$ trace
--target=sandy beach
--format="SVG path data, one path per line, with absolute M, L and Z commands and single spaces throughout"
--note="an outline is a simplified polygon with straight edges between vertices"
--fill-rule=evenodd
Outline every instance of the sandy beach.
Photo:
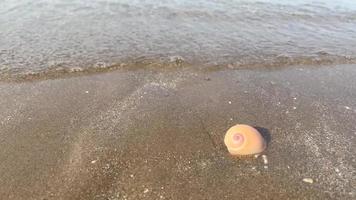
M 274 69 L 263 68 L 250 70 L 221 69 L 213 71 L 195 70 L 183 66 L 176 69 L 148 69 L 120 70 L 104 73 L 47 80 L 37 80 L 21 82 L 0 82 L 0 186 L 0 199 L 168 199 L 355 199 L 356 137 L 356 65 L 334 65 L 329 66 L 296 66 Z M 263 154 L 268 161 L 264 161 L 261 155 L 257 157 L 236 158 L 229 155 L 223 144 L 223 137 L 227 129 L 237 123 L 245 123 L 258 127 L 268 142 L 268 148 Z

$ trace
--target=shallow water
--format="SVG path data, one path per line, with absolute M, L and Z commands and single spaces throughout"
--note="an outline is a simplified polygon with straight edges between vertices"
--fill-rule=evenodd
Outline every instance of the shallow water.
M 243 67 L 270 65 L 285 66 L 297 64 L 339 63 L 355 63 L 356 46 L 356 1 L 305 1 L 282 1 L 198 0 L 194 1 L 182 0 L 169 1 L 165 0 L 147 0 L 143 1 L 123 0 L 119 1 L 107 0 L 86 1 L 82 0 L 71 1 L 67 0 L 36 1 L 28 0 L 4 0 L 0 5 L 0 78 L 12 76 L 60 71 L 73 72 L 96 68 L 104 69 L 121 63 L 138 62 L 147 59 L 152 59 L 156 62 L 174 61 L 183 59 L 187 63 L 196 63 L 209 66 L 226 64 L 233 67 L 245 66 Z

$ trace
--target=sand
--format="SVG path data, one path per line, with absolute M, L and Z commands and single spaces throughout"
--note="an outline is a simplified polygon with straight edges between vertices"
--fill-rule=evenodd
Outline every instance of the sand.
M 147 69 L 121 70 L 84 76 L 22 82 L 0 82 L 0 199 L 194 199 L 356 199 L 356 70 L 355 65 L 334 66 L 295 66 L 286 68 L 272 69 L 198 71 L 182 67 L 178 69 Z M 229 156 L 222 140 L 227 129 L 237 123 L 245 123 L 258 127 L 268 141 L 268 149 L 259 157 L 236 158 Z

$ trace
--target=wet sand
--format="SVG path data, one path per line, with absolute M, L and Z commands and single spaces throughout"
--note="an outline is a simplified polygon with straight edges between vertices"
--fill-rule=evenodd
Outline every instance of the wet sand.
M 189 69 L 153 69 L 121 70 L 95 75 L 17 83 L 0 82 L 0 199 L 198 199 L 356 199 L 356 123 L 356 65 L 319 66 L 296 66 L 283 69 L 223 70 L 205 72 Z M 223 137 L 226 130 L 235 123 L 245 123 L 258 127 L 269 142 L 265 154 L 269 160 L 266 165 L 261 157 L 240 159 L 229 156 L 223 144 Z M 313 183 L 303 182 L 304 177 L 312 179 Z

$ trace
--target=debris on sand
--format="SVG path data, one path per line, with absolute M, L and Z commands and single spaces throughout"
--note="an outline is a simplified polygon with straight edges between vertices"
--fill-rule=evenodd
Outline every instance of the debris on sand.
M 262 158 L 265 165 L 269 164 L 268 163 L 268 160 L 266 155 L 262 155 Z
M 309 178 L 303 178 L 303 182 L 304 182 L 312 184 L 314 182 L 313 179 Z

